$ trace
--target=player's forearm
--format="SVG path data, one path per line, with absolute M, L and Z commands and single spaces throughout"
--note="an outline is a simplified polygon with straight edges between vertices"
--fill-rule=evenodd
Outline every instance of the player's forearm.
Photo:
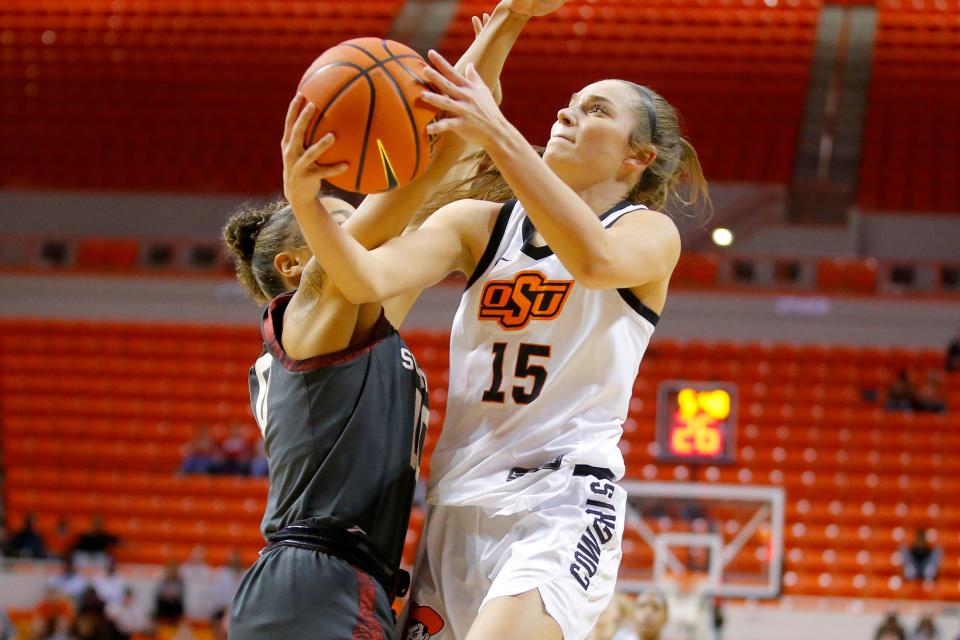
M 309 248 L 318 264 L 330 277 L 335 285 L 348 300 L 355 304 L 380 300 L 377 283 L 383 280 L 377 264 L 368 251 L 351 234 L 346 233 L 317 199 L 299 201 L 291 201 L 291 207 Z
M 592 286 L 595 275 L 602 272 L 609 255 L 605 230 L 595 212 L 572 189 L 553 173 L 515 127 L 504 119 L 501 130 L 486 150 L 521 203 L 529 217 L 550 247 L 576 279 L 586 286 Z
M 455 135 L 445 135 L 437 156 L 424 174 L 410 184 L 387 193 L 368 196 L 345 227 L 360 244 L 368 249 L 373 249 L 402 232 L 431 195 L 446 181 L 450 182 L 449 173 L 468 149 L 466 144 Z M 499 5 L 494 11 L 490 21 L 459 60 L 457 66 L 462 69 L 472 62 L 489 88 L 494 87 L 511 49 L 527 21 L 526 17 L 515 14 Z
M 512 12 L 501 2 L 494 10 L 489 22 L 456 64 L 455 68 L 462 73 L 469 63 L 473 64 L 486 85 L 492 90 L 497 83 L 507 58 L 529 18 Z
M 401 233 L 417 211 L 442 182 L 450 168 L 456 163 L 467 147 L 465 143 L 454 135 L 446 135 L 434 161 L 421 176 L 406 186 L 381 194 L 367 196 L 358 208 L 357 212 L 344 224 L 344 228 L 365 248 L 372 249 Z

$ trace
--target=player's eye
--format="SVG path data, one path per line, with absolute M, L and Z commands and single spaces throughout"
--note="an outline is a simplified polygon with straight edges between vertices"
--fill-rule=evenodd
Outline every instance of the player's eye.
M 607 114 L 607 109 L 598 103 L 593 105 L 588 108 L 588 113 L 598 113 Z

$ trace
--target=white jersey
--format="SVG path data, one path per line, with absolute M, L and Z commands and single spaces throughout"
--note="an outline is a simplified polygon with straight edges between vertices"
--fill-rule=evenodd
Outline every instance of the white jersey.
M 451 506 L 476 505 L 504 514 L 527 510 L 565 489 L 577 464 L 609 469 L 617 480 L 624 475 L 624 462 L 618 446 L 641 359 L 659 318 L 627 289 L 589 289 L 578 284 L 550 248 L 531 245 L 535 230 L 519 202 L 508 202 L 501 210 L 485 252 L 462 297 L 451 331 L 450 368 L 446 421 L 431 462 L 429 502 Z M 622 202 L 601 216 L 605 228 L 643 206 Z

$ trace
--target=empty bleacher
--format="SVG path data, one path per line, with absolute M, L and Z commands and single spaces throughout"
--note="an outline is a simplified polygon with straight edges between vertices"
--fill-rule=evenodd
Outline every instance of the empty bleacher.
M 367 0 L 363 2 L 286 0 L 257 3 L 137 0 L 127 3 L 14 0 L 5 4 L 2 30 L 8 53 L 0 61 L 0 74 L 9 90 L 0 131 L 7 142 L 0 172 L 4 188 L 59 188 L 268 193 L 278 189 L 281 163 L 276 148 L 286 107 L 304 68 L 327 47 L 351 37 L 387 34 L 403 0 Z M 651 85 L 679 107 L 711 179 L 785 182 L 789 178 L 813 46 L 819 0 L 754 0 L 636 4 L 627 0 L 573 1 L 554 15 L 531 22 L 510 63 L 504 82 L 507 112 L 533 141 L 543 143 L 556 112 L 581 85 L 606 77 L 624 77 Z M 468 17 L 491 9 L 492 2 L 463 1 L 440 48 L 449 55 L 463 51 L 473 36 Z M 737 139 L 735 158 L 728 150 Z
M 955 0 L 878 0 L 877 5 L 877 26 L 870 91 L 868 98 L 860 172 L 859 205 L 866 210 L 956 212 L 960 207 L 960 187 L 955 177 L 960 161 L 960 40 L 960 4 Z
M 567 105 L 571 94 L 589 83 L 606 78 L 625 78 L 651 87 L 676 106 L 686 121 L 685 131 L 697 149 L 709 179 L 784 183 L 790 179 L 812 55 L 820 0 L 702 0 L 635 2 L 628 0 L 600 0 L 596 2 L 572 1 L 550 16 L 530 21 L 503 74 L 504 112 L 533 143 L 545 144 L 557 111 Z M 482 0 L 464 0 L 439 50 L 449 56 L 459 55 L 474 37 L 468 17 L 490 10 L 490 3 Z
M 303 72 L 323 50 L 343 40 L 364 35 L 385 36 L 403 0 L 366 0 L 357 3 L 334 0 L 274 0 L 262 2 L 134 0 L 130 2 L 53 0 L 12 0 L 5 2 L 0 21 L 4 51 L 0 64 L 5 110 L 0 126 L 5 148 L 0 160 L 0 186 L 6 188 L 115 189 L 189 192 L 272 193 L 279 189 L 281 165 L 277 144 L 283 129 L 283 117 Z
M 899 368 L 941 368 L 940 352 L 893 349 L 689 342 L 655 340 L 640 370 L 622 444 L 629 478 L 782 485 L 788 499 L 785 593 L 950 599 L 960 597 L 960 509 L 950 497 L 960 494 L 960 378 L 948 379 L 950 414 L 889 413 L 863 400 L 863 389 L 884 389 Z M 39 531 L 50 536 L 63 516 L 77 532 L 94 513 L 104 514 L 108 528 L 122 536 L 121 560 L 154 563 L 186 558 L 195 545 L 206 545 L 210 562 L 220 563 L 234 547 L 250 562 L 262 544 L 258 530 L 266 496 L 265 480 L 237 477 L 177 476 L 182 447 L 202 424 L 221 437 L 230 425 L 241 421 L 256 436 L 246 391 L 246 371 L 261 348 L 256 329 L 243 327 L 7 320 L 0 323 L 0 422 L 6 469 L 4 489 L 10 527 L 16 528 L 26 513 L 36 512 Z M 661 379 L 676 378 L 734 380 L 741 390 L 737 465 L 692 467 L 657 463 L 652 454 L 656 385 Z M 405 335 L 430 379 L 432 412 L 427 451 L 433 450 L 446 407 L 447 333 L 414 331 Z M 918 526 L 930 527 L 946 554 L 941 577 L 933 586 L 903 585 L 897 552 Z M 405 555 L 411 562 L 423 513 L 415 511 Z M 639 546 L 625 560 L 625 568 L 650 562 Z

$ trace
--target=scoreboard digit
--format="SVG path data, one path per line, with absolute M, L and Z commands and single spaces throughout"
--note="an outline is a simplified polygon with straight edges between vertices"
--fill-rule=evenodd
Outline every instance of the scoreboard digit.
M 660 383 L 658 391 L 657 426 L 658 460 L 669 462 L 708 463 L 734 463 L 735 457 L 737 388 L 734 384 L 724 383 L 671 380 Z

